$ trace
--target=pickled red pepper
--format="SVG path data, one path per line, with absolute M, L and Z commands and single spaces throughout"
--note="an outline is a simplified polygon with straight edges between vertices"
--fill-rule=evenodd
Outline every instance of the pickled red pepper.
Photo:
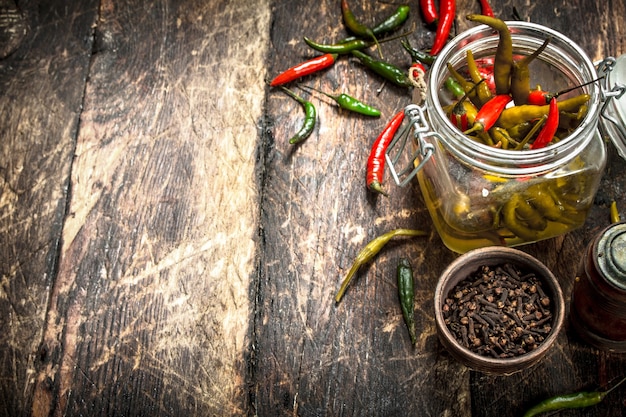
M 464 131 L 464 134 L 468 134 L 477 131 L 487 131 L 495 124 L 505 107 L 513 98 L 507 94 L 501 94 L 495 96 L 482 106 L 478 112 L 475 119 L 474 124 L 470 129 Z
M 559 122 L 559 111 L 556 97 L 553 97 L 550 102 L 549 107 L 549 111 L 547 119 L 544 126 L 534 141 L 530 146 L 530 149 L 537 149 L 545 147 L 549 143 L 551 142 L 558 128 Z

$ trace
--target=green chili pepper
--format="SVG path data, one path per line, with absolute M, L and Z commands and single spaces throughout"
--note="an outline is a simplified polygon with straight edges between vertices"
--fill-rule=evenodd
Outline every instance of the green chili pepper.
M 405 72 L 394 65 L 385 61 L 377 60 L 366 54 L 360 51 L 354 50 L 351 53 L 362 62 L 365 66 L 384 78 L 401 87 L 411 87 L 413 86 Z
M 305 116 L 303 124 L 301 128 L 289 141 L 290 144 L 294 144 L 299 143 L 303 141 L 308 138 L 313 131 L 315 127 L 317 114 L 315 106 L 310 102 L 302 98 L 292 91 L 286 88 L 281 86 L 281 87 L 285 92 L 299 103 L 300 103 L 303 108 L 305 112 Z
M 448 77 L 444 82 L 444 86 L 447 90 L 451 92 L 454 97 L 459 98 L 463 97 L 465 94 L 465 92 L 462 86 L 458 83 L 454 77 Z
M 376 44 L 380 54 L 382 59 L 382 53 L 376 37 L 371 28 L 359 22 L 356 18 L 353 13 L 350 9 L 348 5 L 347 0 L 341 0 L 341 6 L 342 16 L 345 24 L 348 29 L 355 35 L 371 39 Z
M 395 12 L 382 22 L 381 22 L 372 28 L 372 31 L 375 36 L 397 29 L 401 25 L 408 19 L 410 8 L 408 5 L 401 5 L 397 7 Z
M 355 274 L 361 266 L 374 258 L 380 251 L 392 238 L 400 236 L 412 237 L 419 236 L 424 236 L 428 233 L 419 230 L 411 229 L 395 229 L 377 237 L 369 242 L 359 253 L 356 257 L 348 273 L 342 283 L 339 290 L 335 296 L 335 301 L 339 303 L 352 279 Z
M 503 221 L 506 227 L 515 235 L 529 242 L 537 241 L 540 237 L 540 233 L 535 230 L 531 230 L 523 221 L 518 218 L 517 209 L 519 205 L 527 203 L 521 199 L 519 195 L 513 194 L 509 200 L 503 205 L 501 212 Z
M 547 189 L 546 184 L 538 184 L 528 188 L 524 193 L 527 201 L 534 207 L 547 219 L 553 221 L 560 221 L 564 213 L 564 210 L 562 206 L 557 205 L 551 194 Z
M 401 26 L 408 18 L 410 10 L 410 7 L 406 5 L 400 5 L 393 14 L 388 17 L 383 21 L 377 24 L 371 29 L 375 36 L 377 36 L 394 30 Z M 349 42 L 358 38 L 352 36 L 344 39 L 340 42 Z
M 510 127 L 506 129 L 510 137 L 519 140 L 525 137 L 530 130 L 533 126 L 533 123 L 530 121 L 526 121 Z
M 346 42 L 335 44 L 330 44 L 330 45 L 318 43 L 306 37 L 303 37 L 305 43 L 312 48 L 318 51 L 328 53 L 345 54 L 350 52 L 353 50 L 361 50 L 366 48 L 372 45 L 372 43 L 362 39 L 356 39 Z
M 516 195 L 516 205 L 515 209 L 516 215 L 520 220 L 524 221 L 529 228 L 539 231 L 543 231 L 547 226 L 547 220 L 529 203 L 527 199 Z
M 309 86 L 301 86 L 307 88 L 313 90 L 330 98 L 336 102 L 340 107 L 346 110 L 373 117 L 379 117 L 381 113 L 379 110 L 364 103 L 344 93 L 337 95 L 333 95 L 325 92 L 313 87 Z
M 626 380 L 626 378 L 624 378 L 611 388 L 606 391 L 586 392 L 582 392 L 564 395 L 552 397 L 541 402 L 529 409 L 524 415 L 524 417 L 532 417 L 544 412 L 564 409 L 583 408 L 599 404 L 606 396 L 608 394 Z
M 467 50 L 466 54 L 467 64 L 469 74 L 472 81 L 476 87 L 476 94 L 479 102 L 482 106 L 491 99 L 492 95 L 490 90 L 488 84 L 483 82 L 485 80 L 480 72 L 475 60 L 473 54 L 471 50 Z
M 312 48 L 321 52 L 337 54 L 347 54 L 354 50 L 362 50 L 375 44 L 374 42 L 363 40 L 365 39 L 353 39 L 348 41 L 344 40 L 334 44 L 322 44 L 314 41 L 307 37 L 303 37 L 305 43 Z M 380 42 L 380 43 L 406 37 L 407 33 L 404 33 L 397 36 L 387 38 Z
M 403 317 L 407 326 L 410 338 L 413 345 L 417 344 L 416 327 L 414 317 L 414 294 L 413 271 L 409 262 L 406 258 L 402 258 L 398 263 L 397 270 L 398 293 L 403 316 Z
M 547 104 L 542 106 L 532 105 L 522 105 L 510 107 L 503 110 L 498 121 L 499 126 L 507 129 L 521 123 L 534 120 L 548 114 L 549 110 L 549 105 Z M 559 111 L 568 111 L 573 112 L 578 111 L 579 108 L 590 100 L 591 96 L 587 94 L 580 94 L 580 95 L 563 100 L 558 102 L 558 107 Z
M 549 36 L 540 47 L 531 54 L 518 61 L 513 63 L 511 71 L 510 91 L 516 105 L 527 104 L 530 93 L 530 75 L 529 64 L 538 56 L 539 56 L 548 45 L 551 40 Z
M 513 63 L 513 51 L 511 34 L 508 27 L 504 21 L 500 19 L 488 16 L 476 14 L 471 14 L 466 17 L 468 20 L 484 24 L 491 27 L 499 33 L 499 40 L 495 55 L 494 68 L 494 78 L 497 95 L 509 93 L 510 85 L 510 76 Z
M 402 39 L 401 44 L 410 55 L 414 61 L 423 63 L 428 65 L 432 65 L 437 57 L 412 47 L 407 39 Z
M 489 134 L 491 135 L 493 142 L 497 145 L 499 142 L 502 149 L 508 149 L 512 145 L 516 145 L 517 143 L 510 135 L 507 130 L 496 126 L 489 130 Z

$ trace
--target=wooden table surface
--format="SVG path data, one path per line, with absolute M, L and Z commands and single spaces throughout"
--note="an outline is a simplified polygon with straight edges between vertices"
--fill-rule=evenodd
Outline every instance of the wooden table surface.
M 266 81 L 289 66 L 316 54 L 301 41 L 304 35 L 326 43 L 345 37 L 338 0 L 213 1 L 187 0 L 17 1 L 1 0 L 0 87 L 0 416 L 209 416 L 214 415 L 315 416 L 519 416 L 525 408 L 549 396 L 581 390 L 603 389 L 626 373 L 626 356 L 597 350 L 581 342 L 567 325 L 547 357 L 530 369 L 508 376 L 493 376 L 469 370 L 451 358 L 436 338 L 432 297 L 439 274 L 457 255 L 445 248 L 434 231 L 415 181 L 404 189 L 392 187 L 386 175 L 389 198 L 375 198 L 364 188 L 364 169 L 370 144 L 389 118 L 412 100 L 410 92 L 390 85 L 351 58 L 342 58 L 331 68 L 304 81 L 328 91 L 345 91 L 382 109 L 382 117 L 373 119 L 340 111 L 328 100 L 315 96 L 319 119 L 313 135 L 299 147 L 287 143 L 304 118 L 300 106 Z M 593 60 L 626 53 L 626 5 L 624 1 L 558 0 L 547 2 L 492 0 L 495 15 L 509 20 L 515 8 L 523 19 L 555 28 L 579 44 Z M 626 164 L 608 144 L 609 162 L 587 223 L 573 233 L 520 248 L 542 260 L 558 277 L 568 303 L 580 254 L 593 235 L 609 223 L 609 203 L 614 200 L 626 218 Z M 428 237 L 394 242 L 358 275 L 342 303 L 336 306 L 332 298 L 358 250 L 370 239 L 397 226 L 427 230 Z M 411 258 L 416 277 L 416 315 L 419 340 L 414 349 L 408 340 L 397 299 L 394 269 L 400 256 Z M 564 416 L 622 416 L 625 408 L 626 388 L 621 386 L 596 407 L 559 413 Z M 428 49 L 435 34 L 422 23 L 417 0 L 410 0 L 411 16 L 405 27 L 414 46 Z M 365 22 L 379 21 L 396 9 L 391 3 L 351 0 L 353 12 Z M 383 44 L 385 58 L 405 68 L 411 61 L 396 41 Z M 462 16 L 480 10 L 477 1 L 457 1 L 456 31 L 470 27 Z

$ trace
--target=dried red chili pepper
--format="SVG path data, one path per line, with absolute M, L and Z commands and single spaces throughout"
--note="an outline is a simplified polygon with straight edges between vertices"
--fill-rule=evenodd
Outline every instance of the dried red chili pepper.
M 439 9 L 440 17 L 437 26 L 434 43 L 430 51 L 431 55 L 437 55 L 443 48 L 447 41 L 455 18 L 456 10 L 456 4 L 455 0 L 441 0 Z
M 550 101 L 549 108 L 548 117 L 543 127 L 534 141 L 530 146 L 530 149 L 537 149 L 545 147 L 553 138 L 557 130 L 559 123 L 559 112 L 557 100 L 554 96 Z
M 401 125 L 405 115 L 404 111 L 400 111 L 390 120 L 375 141 L 372 147 L 368 158 L 367 165 L 366 184 L 369 190 L 386 195 L 382 188 L 382 181 L 385 165 L 385 153 L 390 143 L 393 139 L 397 131 Z
M 493 17 L 494 17 L 494 13 L 488 1 L 489 0 L 479 0 L 481 7 L 481 13 L 486 16 Z
M 495 123 L 506 106 L 513 98 L 507 94 L 501 94 L 495 96 L 481 107 L 476 116 L 473 127 L 468 130 L 464 131 L 464 134 L 489 130 Z
M 302 77 L 332 66 L 336 60 L 338 55 L 327 53 L 296 65 L 286 70 L 277 76 L 271 81 L 270 86 L 278 86 L 292 81 Z
M 424 20 L 427 25 L 430 25 L 437 22 L 439 16 L 436 8 L 434 0 L 420 0 L 420 7 Z

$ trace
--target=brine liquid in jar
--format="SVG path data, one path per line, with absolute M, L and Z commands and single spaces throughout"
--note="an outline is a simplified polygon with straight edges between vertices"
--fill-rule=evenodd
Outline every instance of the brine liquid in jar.
M 600 86 L 593 82 L 597 77 L 596 69 L 584 52 L 573 42 L 560 33 L 536 24 L 524 22 L 507 22 L 511 31 L 515 61 L 531 54 L 550 38 L 546 48 L 530 63 L 531 85 L 555 92 L 574 87 L 572 91 L 559 97 L 560 123 L 552 143 L 542 148 L 530 149 L 523 141 L 539 118 L 527 116 L 527 107 L 517 104 L 499 118 L 495 126 L 506 131 L 506 140 L 493 139 L 492 130 L 474 135 L 464 134 L 451 119 L 450 110 L 457 100 L 444 85 L 451 75 L 447 64 L 463 75 L 467 73 L 467 51 L 471 50 L 474 59 L 486 67 L 492 62 L 498 45 L 498 35 L 484 25 L 477 26 L 457 36 L 445 47 L 429 71 L 428 89 L 439 94 L 429 94 L 426 99 L 426 110 L 430 129 L 438 134 L 425 140 L 434 147 L 434 154 L 417 174 L 422 193 L 435 227 L 446 246 L 456 252 L 463 253 L 475 248 L 494 245 L 513 246 L 534 242 L 564 234 L 584 224 L 599 184 L 606 163 L 606 149 L 597 127 L 600 110 Z

